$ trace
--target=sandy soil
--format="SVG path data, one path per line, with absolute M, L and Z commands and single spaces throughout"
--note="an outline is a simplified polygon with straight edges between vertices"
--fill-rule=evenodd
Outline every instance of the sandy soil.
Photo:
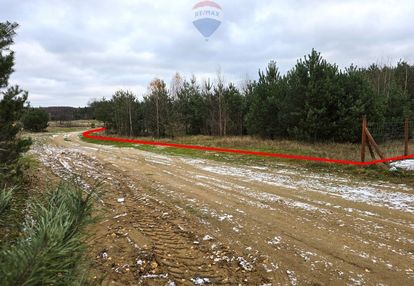
M 304 168 L 282 163 L 273 168 L 229 164 L 192 158 L 159 155 L 134 149 L 90 144 L 80 140 L 77 132 L 58 135 L 37 137 L 32 152 L 60 178 L 73 178 L 86 189 L 100 181 L 105 192 L 102 203 L 106 210 L 103 220 L 91 229 L 94 239 L 90 242 L 94 273 L 98 278 L 105 274 L 105 281 L 110 285 L 359 285 L 414 285 L 414 186 L 376 181 L 359 181 L 352 177 L 317 173 Z

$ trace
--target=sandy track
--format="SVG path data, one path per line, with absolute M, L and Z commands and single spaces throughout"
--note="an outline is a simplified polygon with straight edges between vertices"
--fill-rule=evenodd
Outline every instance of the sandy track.
M 309 284 L 334 285 L 406 285 L 414 283 L 414 187 L 381 182 L 360 182 L 350 177 L 316 173 L 293 165 L 283 164 L 270 168 L 251 166 L 240 166 L 212 161 L 181 157 L 165 156 L 133 149 L 89 144 L 79 140 L 77 133 L 47 138 L 38 138 L 33 150 L 44 164 L 59 176 L 64 178 L 75 177 L 85 188 L 97 181 L 103 181 L 107 191 L 103 202 L 107 208 L 106 219 L 92 229 L 96 234 L 91 250 L 95 257 L 96 274 L 108 273 L 107 281 L 115 281 L 115 285 L 201 285 L 205 284 L 280 285 L 305 285 Z M 117 198 L 125 198 L 125 203 L 118 203 Z

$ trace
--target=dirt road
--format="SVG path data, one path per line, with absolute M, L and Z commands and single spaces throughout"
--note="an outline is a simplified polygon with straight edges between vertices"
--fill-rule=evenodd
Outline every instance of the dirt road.
M 282 163 L 273 168 L 230 164 L 193 158 L 159 155 L 134 149 L 90 144 L 80 141 L 78 132 L 61 135 L 38 137 L 33 151 L 45 165 L 61 178 L 74 178 L 86 188 L 98 181 L 102 181 L 105 192 L 103 203 L 107 211 L 103 220 L 90 230 L 94 235 L 91 247 L 96 277 L 106 273 L 106 281 L 112 285 L 310 285 L 414 285 L 414 187 L 381 182 L 360 182 L 351 177 L 313 172 L 304 168 Z

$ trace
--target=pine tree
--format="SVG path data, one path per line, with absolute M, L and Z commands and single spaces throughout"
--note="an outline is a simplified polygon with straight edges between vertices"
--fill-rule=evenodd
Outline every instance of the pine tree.
M 9 49 L 13 42 L 13 36 L 18 25 L 15 23 L 6 22 L 0 24 L 0 90 L 5 89 L 1 92 L 3 97 L 0 103 L 0 188 L 13 183 L 12 179 L 19 175 L 22 167 L 19 163 L 19 159 L 22 153 L 28 150 L 31 143 L 31 139 L 22 139 L 18 137 L 21 127 L 19 121 L 23 113 L 28 95 L 28 92 L 22 90 L 17 86 L 8 87 L 8 79 L 13 71 L 14 59 L 14 52 Z
M 23 125 L 24 129 L 27 130 L 34 132 L 40 132 L 44 131 L 48 127 L 49 115 L 45 110 L 38 108 L 34 108 L 26 111 L 21 120 Z
M 339 82 L 339 70 L 337 66 L 329 63 L 321 57 L 319 53 L 312 49 L 311 54 L 298 61 L 295 67 L 288 75 L 288 106 L 286 112 L 288 115 L 286 121 L 289 126 L 289 135 L 302 139 L 315 141 L 318 140 L 328 140 L 332 138 L 332 134 L 339 119 L 336 113 L 342 92 Z
M 190 81 L 184 81 L 183 85 L 177 94 L 177 98 L 176 103 L 177 108 L 175 111 L 181 123 L 182 128 L 185 134 L 195 135 L 202 134 L 207 134 L 206 129 L 207 119 L 208 115 L 207 104 L 204 100 L 199 87 L 197 84 L 196 78 L 193 76 Z
M 121 135 L 132 136 L 136 135 L 140 133 L 140 129 L 138 125 L 136 125 L 138 112 L 137 114 L 138 104 L 135 95 L 130 91 L 119 90 L 113 95 L 112 100 L 112 104 L 114 111 L 114 127 L 117 132 Z
M 244 98 L 237 88 L 236 88 L 234 84 L 230 83 L 228 87 L 225 88 L 224 93 L 224 126 L 225 134 L 230 135 L 242 135 L 243 127 L 243 114 Z
M 265 72 L 259 71 L 259 80 L 251 85 L 252 89 L 251 90 L 252 94 L 248 96 L 248 100 L 251 105 L 247 118 L 248 129 L 251 134 L 256 134 L 263 137 L 273 138 L 282 135 L 281 126 L 279 121 L 280 113 L 280 109 L 285 95 L 283 90 L 281 90 L 282 80 L 275 61 L 271 61 L 268 66 Z
M 171 99 L 167 90 L 166 85 L 164 81 L 159 79 L 154 79 L 149 86 L 149 95 L 144 98 L 144 105 L 146 121 L 147 126 L 150 133 L 158 138 L 163 137 L 167 135 L 171 135 L 171 123 L 169 120 L 171 109 Z
M 89 107 L 91 108 L 94 119 L 101 121 L 104 123 L 104 127 L 110 129 L 114 127 L 114 107 L 111 101 L 112 100 L 108 100 L 105 98 L 100 99 L 102 100 L 95 100 L 89 103 Z

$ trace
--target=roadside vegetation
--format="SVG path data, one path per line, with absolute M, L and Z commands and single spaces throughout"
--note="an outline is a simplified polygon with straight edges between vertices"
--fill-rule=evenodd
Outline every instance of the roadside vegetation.
M 22 121 L 24 129 L 33 132 L 40 132 L 45 131 L 48 126 L 49 116 L 47 112 L 41 109 L 30 109 L 25 112 L 25 113 L 22 118 Z
M 119 90 L 111 98 L 94 101 L 90 105 L 96 119 L 103 121 L 110 132 L 127 136 L 150 136 L 158 138 L 168 137 L 172 138 L 189 135 L 226 136 L 238 136 L 247 135 L 269 139 L 291 139 L 314 143 L 319 142 L 352 143 L 359 142 L 361 137 L 361 118 L 366 115 L 369 123 L 375 123 L 378 130 L 385 130 L 390 123 L 397 123 L 403 126 L 404 119 L 410 117 L 414 109 L 414 66 L 402 61 L 396 66 L 381 66 L 373 64 L 367 68 L 358 68 L 352 65 L 341 71 L 336 64 L 329 63 L 317 51 L 313 50 L 310 54 L 298 60 L 295 66 L 284 75 L 280 74 L 276 62 L 271 61 L 265 71 L 259 71 L 259 78 L 256 82 L 247 80 L 239 87 L 233 82 L 226 83 L 224 78 L 219 72 L 215 80 L 198 81 L 194 76 L 189 80 L 182 77 L 177 73 L 173 78 L 169 89 L 163 80 L 157 78 L 149 83 L 147 94 L 141 99 L 131 91 Z M 398 138 L 402 139 L 402 134 L 397 134 Z
M 85 196 L 82 190 L 69 183 L 62 183 L 54 190 L 42 195 L 41 198 L 28 203 L 25 210 L 26 216 L 21 226 L 20 235 L 14 240 L 2 244 L 0 251 L 0 277 L 2 277 L 2 285 L 91 285 L 88 281 L 88 265 L 85 259 L 85 253 L 87 237 L 85 228 L 94 221 L 92 214 L 93 210 L 93 198 L 92 193 Z M 0 197 L 0 204 L 6 203 L 7 207 L 5 211 L 12 211 L 11 201 L 13 193 L 9 191 Z
M 102 122 L 100 122 L 96 120 L 72 120 L 70 121 L 50 121 L 46 130 L 47 132 L 54 133 L 70 132 L 83 131 L 88 129 L 101 127 L 103 126 Z
M 347 160 L 360 161 L 361 121 L 364 116 L 368 117 L 369 128 L 387 158 L 404 155 L 404 120 L 412 117 L 414 106 L 414 66 L 402 61 L 395 66 L 381 66 L 374 64 L 366 68 L 358 68 L 352 65 L 344 70 L 322 58 L 319 52 L 313 50 L 310 54 L 298 60 L 296 65 L 284 75 L 280 74 L 276 62 L 271 61 L 265 71 L 259 71 L 259 79 L 255 81 L 245 81 L 239 89 L 234 83 L 226 83 L 220 72 L 214 81 L 207 80 L 200 82 L 194 77 L 189 80 L 183 78 L 177 73 L 173 78 L 169 89 L 163 80 L 157 78 L 149 83 L 147 94 L 141 99 L 131 91 L 119 90 L 109 99 L 98 100 L 90 103 L 90 108 L 96 120 L 101 120 L 107 129 L 107 135 L 152 138 L 159 140 L 171 140 L 178 143 L 244 149 Z M 414 127 L 410 128 L 410 139 L 414 138 Z M 191 152 L 187 150 L 175 150 L 170 152 L 186 153 Z M 336 169 L 353 168 L 341 166 Z M 152 148 L 147 146 L 141 146 L 137 148 Z M 412 139 L 410 149 L 414 148 Z M 373 168 L 381 170 L 382 166 Z M 322 164 L 308 163 L 314 165 Z
M 38 193 L 31 192 L 31 185 L 27 175 L 29 169 L 33 164 L 33 160 L 25 154 L 30 148 L 32 140 L 22 135 L 23 124 L 31 131 L 43 131 L 47 125 L 47 114 L 38 110 L 29 110 L 27 102 L 28 92 L 21 89 L 17 86 L 9 86 L 8 81 L 14 65 L 14 52 L 10 50 L 17 27 L 16 23 L 5 22 L 0 24 L 0 91 L 2 95 L 0 102 L 0 284 L 5 286 L 26 285 L 89 285 L 88 278 L 88 269 L 84 256 L 87 237 L 85 228 L 95 220 L 92 215 L 93 207 L 93 193 L 86 195 L 81 189 L 70 183 L 62 183 L 56 188 Z

